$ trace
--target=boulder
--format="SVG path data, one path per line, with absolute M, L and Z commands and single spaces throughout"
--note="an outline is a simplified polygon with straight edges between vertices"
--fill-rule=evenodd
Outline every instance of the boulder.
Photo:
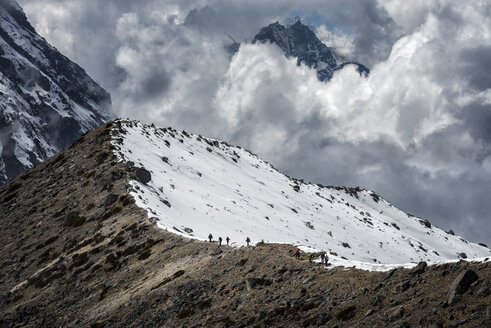
M 394 274 L 397 270 L 397 268 L 390 270 L 386 275 L 384 279 L 384 281 L 389 280 Z
M 85 217 L 81 216 L 80 216 L 78 211 L 73 211 L 75 212 L 71 212 L 65 217 L 64 222 L 64 226 L 71 227 L 78 227 L 84 224 L 85 222 Z
M 472 283 L 478 280 L 478 276 L 473 270 L 467 269 L 456 277 L 456 278 L 451 285 L 447 293 L 447 300 L 449 305 L 455 304 L 457 302 L 461 299 L 461 295 L 470 287 Z
M 330 314 L 324 313 L 317 318 L 316 323 L 317 326 L 322 326 L 326 324 L 331 318 Z
M 249 290 L 251 290 L 257 287 L 258 286 L 267 286 L 271 285 L 271 281 L 267 279 L 261 278 L 255 278 L 251 277 L 253 278 L 247 278 L 246 281 L 246 288 Z
M 401 293 L 409 289 L 410 285 L 410 284 L 408 280 L 405 280 L 396 285 L 396 286 L 394 290 L 394 294 Z
M 142 168 L 136 168 L 135 170 L 135 174 L 136 180 L 144 184 L 146 184 L 151 181 L 151 173 L 147 170 L 145 168 L 141 167 Z
M 429 221 L 424 219 L 420 219 L 419 222 L 420 224 L 426 226 L 424 227 L 430 228 L 432 227 L 430 222 Z
M 118 195 L 114 194 L 108 194 L 103 203 L 104 206 L 107 206 L 112 204 L 118 199 Z
M 336 315 L 336 318 L 339 320 L 346 321 L 351 319 L 354 318 L 354 317 L 356 313 L 356 307 L 355 305 L 351 305 L 346 307 L 345 307 L 339 311 Z
M 436 322 L 428 324 L 427 328 L 443 328 L 443 324 L 440 322 L 438 322 L 434 323 Z
M 488 278 L 483 281 L 478 291 L 477 290 L 477 295 L 482 297 L 486 297 L 490 295 L 491 293 L 491 278 Z
M 389 319 L 390 321 L 394 321 L 398 319 L 403 317 L 404 313 L 404 308 L 402 307 L 398 307 L 390 314 Z
M 409 271 L 409 274 L 422 274 L 427 266 L 427 263 L 423 261 L 420 261 L 417 266 L 413 268 Z

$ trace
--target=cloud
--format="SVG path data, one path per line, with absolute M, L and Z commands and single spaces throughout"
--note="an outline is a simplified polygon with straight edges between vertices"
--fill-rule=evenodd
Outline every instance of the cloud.
M 332 49 L 335 54 L 344 59 L 350 61 L 355 61 L 354 49 L 355 51 L 354 41 L 352 35 L 347 34 L 339 29 L 328 29 L 324 23 L 316 29 L 316 34 L 319 39 L 325 44 Z
M 484 199 L 490 190 L 491 134 L 491 92 L 486 67 L 490 68 L 484 39 L 489 37 L 488 17 L 480 14 L 487 11 L 479 6 L 459 4 L 460 7 L 442 6 L 426 13 L 426 21 L 395 42 L 387 59 L 374 65 L 368 78 L 360 77 L 351 67 L 337 73 L 329 83 L 319 83 L 307 67 L 296 67 L 295 62 L 279 56 L 275 47 L 266 45 L 245 45 L 234 58 L 215 100 L 228 130 L 224 135 L 259 152 L 283 169 L 296 176 L 308 177 L 315 182 L 360 185 L 379 191 L 407 211 L 432 218 L 434 223 L 444 227 L 451 227 L 465 235 L 489 242 L 490 228 L 486 220 L 491 208 Z
M 381 0 L 377 1 L 315 0 L 304 2 L 281 0 L 271 2 L 243 0 L 231 1 L 173 1 L 21 0 L 30 20 L 45 37 L 84 67 L 111 91 L 116 114 L 219 138 L 250 148 L 288 174 L 316 182 L 335 185 L 357 185 L 373 189 L 402 209 L 427 218 L 444 229 L 452 228 L 468 239 L 490 243 L 491 229 L 488 219 L 491 208 L 487 198 L 491 191 L 491 55 L 491 5 L 483 1 L 419 1 Z M 330 46 L 338 47 L 338 54 L 368 65 L 372 71 L 368 77 L 361 77 L 351 65 L 336 73 L 329 83 L 318 82 L 314 71 L 284 57 L 276 46 L 242 44 L 239 51 L 231 58 L 225 47 L 230 41 L 226 33 L 238 40 L 249 39 L 264 25 L 297 12 L 319 17 L 326 23 L 317 28 L 320 37 Z M 200 29 L 182 25 L 188 11 L 208 5 L 216 12 L 223 33 L 204 33 Z

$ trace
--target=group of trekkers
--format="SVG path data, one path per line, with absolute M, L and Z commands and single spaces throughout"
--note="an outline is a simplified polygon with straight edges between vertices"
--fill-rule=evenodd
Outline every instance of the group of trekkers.
M 208 236 L 209 242 L 212 242 L 213 240 L 213 235 L 210 233 Z M 223 241 L 222 237 L 220 237 L 218 238 L 219 246 L 221 246 Z M 247 237 L 246 240 L 247 246 L 249 246 L 251 241 L 249 237 Z M 227 247 L 228 245 L 229 247 L 230 238 L 227 236 L 225 240 L 226 240 Z
M 326 253 L 322 253 L 320 257 L 321 257 L 321 263 L 325 265 L 326 267 L 329 265 L 328 261 L 329 257 Z M 298 247 L 295 252 L 295 257 L 300 260 L 300 250 Z M 309 252 L 307 255 L 308 258 L 310 263 L 314 262 L 313 261 L 313 254 Z M 213 241 L 213 236 L 211 233 L 208 235 L 208 239 L 210 243 Z M 218 239 L 219 246 L 221 246 L 223 241 L 221 235 Z M 251 241 L 249 237 L 247 237 L 246 240 L 247 246 L 249 246 Z M 228 247 L 229 245 L 230 239 L 227 235 L 226 239 L 226 243 Z
M 329 258 L 327 254 L 326 253 L 322 253 L 320 257 L 321 257 L 321 263 L 325 265 L 327 267 L 329 264 L 328 260 Z M 309 252 L 307 255 L 308 258 L 310 263 L 314 262 L 313 261 L 313 254 Z M 298 259 L 300 259 L 300 250 L 298 247 L 295 252 L 295 257 Z

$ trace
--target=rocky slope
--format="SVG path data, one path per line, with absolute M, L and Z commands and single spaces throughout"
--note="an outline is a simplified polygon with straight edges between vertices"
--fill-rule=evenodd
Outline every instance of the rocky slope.
M 45 160 L 73 142 L 85 132 L 97 127 L 109 118 L 108 110 L 111 102 L 109 94 L 86 74 L 84 70 L 64 56 L 38 35 L 15 0 L 0 0 L 0 7 L 0 184 L 35 164 Z
M 11 180 L 0 188 L 0 211 L 2 215 L 0 240 L 0 327 L 124 327 L 307 327 L 311 326 L 364 327 L 485 327 L 491 325 L 491 266 L 488 260 L 478 263 L 460 262 L 426 267 L 423 263 L 412 269 L 397 269 L 387 272 L 373 272 L 340 267 L 329 270 L 316 263 L 309 263 L 304 253 L 298 260 L 293 257 L 294 247 L 282 244 L 260 244 L 256 246 L 233 248 L 183 237 L 160 228 L 135 201 L 131 194 L 135 181 L 148 183 L 148 175 L 136 165 L 119 162 L 114 140 L 122 137 L 124 128 L 120 122 L 107 124 L 83 137 L 57 155 Z
M 369 74 L 368 68 L 363 65 L 353 62 L 349 62 L 338 64 L 330 50 L 325 44 L 320 41 L 312 30 L 299 19 L 293 25 L 286 27 L 277 22 L 271 24 L 262 28 L 254 38 L 253 43 L 259 42 L 263 43 L 268 42 L 275 44 L 282 49 L 287 57 L 296 57 L 298 65 L 302 63 L 312 68 L 316 69 L 319 81 L 323 81 L 331 79 L 335 71 L 339 70 L 348 65 L 355 65 L 360 74 Z

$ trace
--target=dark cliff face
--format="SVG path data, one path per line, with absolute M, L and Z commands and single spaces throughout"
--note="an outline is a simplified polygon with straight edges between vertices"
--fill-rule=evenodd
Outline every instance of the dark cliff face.
M 0 0 L 0 141 L 2 146 L 0 152 L 0 184 L 35 164 L 51 156 L 74 141 L 85 132 L 95 128 L 109 119 L 110 95 L 100 86 L 79 66 L 60 53 L 37 34 L 20 7 L 14 0 Z
M 351 62 L 338 65 L 332 53 L 326 45 L 320 41 L 311 29 L 300 21 L 296 21 L 293 25 L 286 27 L 277 22 L 271 24 L 261 29 L 259 33 L 253 38 L 253 43 L 260 42 L 260 43 L 269 42 L 275 44 L 281 48 L 287 57 L 296 57 L 299 65 L 302 63 L 317 70 L 318 79 L 321 81 L 329 80 L 333 76 L 334 72 L 349 64 L 355 65 L 360 74 L 364 73 L 368 75 L 369 69 L 358 63 Z

